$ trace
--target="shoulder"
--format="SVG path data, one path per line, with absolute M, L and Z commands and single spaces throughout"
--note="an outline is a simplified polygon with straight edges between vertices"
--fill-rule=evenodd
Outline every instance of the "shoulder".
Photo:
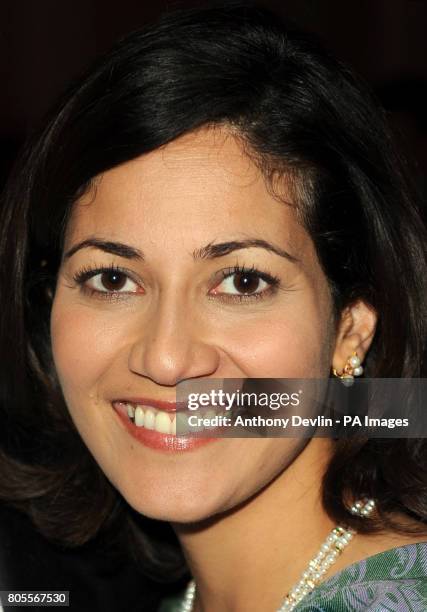
M 295 608 L 295 612 L 330 612 L 340 610 L 351 612 L 397 610 L 401 612 L 424 612 L 427 608 L 427 542 L 419 542 L 396 547 L 374 555 L 351 565 L 326 580 L 315 589 Z
M 401 612 L 425 612 L 427 608 L 427 541 L 393 548 L 366 558 L 345 568 L 317 587 L 295 608 L 295 612 L 365 612 L 369 610 L 380 612 L 395 610 Z M 165 598 L 157 612 L 179 612 L 185 589 L 180 596 Z

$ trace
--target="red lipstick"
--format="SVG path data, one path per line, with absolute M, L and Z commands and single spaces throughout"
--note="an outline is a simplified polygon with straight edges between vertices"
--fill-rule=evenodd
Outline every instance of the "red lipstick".
M 119 419 L 121 426 L 136 440 L 149 448 L 171 452 L 180 452 L 194 450 L 211 442 L 218 440 L 219 438 L 215 438 L 202 437 L 198 438 L 193 435 L 182 435 L 164 434 L 152 429 L 148 429 L 143 426 L 139 428 L 129 417 L 125 403 L 138 404 L 149 406 L 168 412 L 174 411 L 186 408 L 185 404 L 176 404 L 176 402 L 168 402 L 146 398 L 133 398 L 115 400 L 112 405 Z

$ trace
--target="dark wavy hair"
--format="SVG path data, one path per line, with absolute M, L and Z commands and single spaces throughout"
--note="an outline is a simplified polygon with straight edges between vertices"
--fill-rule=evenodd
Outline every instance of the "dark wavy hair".
M 120 41 L 64 97 L 42 131 L 31 140 L 17 162 L 4 195 L 0 226 L 1 353 L 0 392 L 1 427 L 0 442 L 0 499 L 28 514 L 37 528 L 50 539 L 71 547 L 81 545 L 107 530 L 140 561 L 144 572 L 163 581 L 184 577 L 188 569 L 170 525 L 144 517 L 133 510 L 109 482 L 82 441 L 68 413 L 55 372 L 49 334 L 50 312 L 66 223 L 74 202 L 90 187 L 95 176 L 146 153 L 203 126 L 228 126 L 264 173 L 267 186 L 277 191 L 281 177 L 291 178 L 297 212 L 315 244 L 318 257 L 332 291 L 336 320 L 343 308 L 360 298 L 375 309 L 380 320 L 365 363 L 368 377 L 422 377 L 425 367 L 427 250 L 426 232 L 404 165 L 395 151 L 384 114 L 364 84 L 309 36 L 279 22 L 275 16 L 260 8 L 230 7 L 174 12 L 142 31 L 136 31 Z M 427 441 L 420 439 L 335 439 L 335 451 L 323 480 L 323 504 L 329 516 L 367 534 L 388 527 L 403 533 L 420 533 L 427 529 Z M 348 490 L 356 497 L 370 495 L 379 501 L 379 518 L 365 521 L 349 513 L 344 496 Z M 412 529 L 396 519 L 398 513 L 416 520 Z

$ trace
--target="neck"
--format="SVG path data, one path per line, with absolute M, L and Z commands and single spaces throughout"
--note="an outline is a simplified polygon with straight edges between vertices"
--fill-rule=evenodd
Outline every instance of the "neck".
M 313 438 L 293 462 L 276 478 L 251 498 L 232 510 L 199 523 L 185 524 L 174 523 L 173 526 L 180 541 L 189 566 L 197 585 L 197 594 L 193 610 L 197 612 L 232 612 L 238 610 L 277 610 L 283 597 L 299 578 L 329 532 L 336 525 L 322 509 L 320 484 L 331 449 L 331 440 L 323 438 Z

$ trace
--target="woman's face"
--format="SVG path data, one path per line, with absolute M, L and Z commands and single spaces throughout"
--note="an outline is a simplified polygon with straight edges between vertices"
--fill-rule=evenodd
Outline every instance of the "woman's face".
M 290 438 L 223 438 L 191 450 L 170 452 L 149 447 L 132 438 L 117 412 L 115 400 L 136 397 L 175 401 L 178 382 L 201 378 L 321 378 L 328 377 L 335 343 L 330 292 L 309 236 L 299 224 L 293 206 L 279 201 L 270 194 L 257 167 L 243 152 L 237 140 L 223 129 L 203 129 L 100 175 L 92 189 L 76 203 L 67 228 L 63 262 L 59 271 L 51 318 L 51 332 L 54 361 L 68 409 L 84 441 L 109 479 L 135 509 L 154 518 L 179 522 L 199 520 L 236 506 L 276 478 L 290 463 Z M 84 245 L 73 248 L 85 241 L 102 241 L 104 246 Z M 111 265 L 120 270 L 109 274 Z

